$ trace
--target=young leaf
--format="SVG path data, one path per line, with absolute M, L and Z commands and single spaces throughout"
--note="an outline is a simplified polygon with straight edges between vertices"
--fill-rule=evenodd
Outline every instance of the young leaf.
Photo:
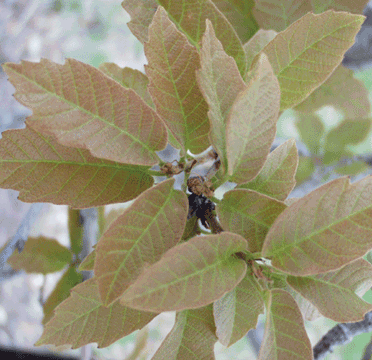
M 246 272 L 246 263 L 232 254 L 245 250 L 248 242 L 239 235 L 223 231 L 221 234 L 195 237 L 168 250 L 158 262 L 146 269 L 128 289 L 120 300 L 124 304 L 133 308 L 156 312 L 169 311 L 177 311 L 205 306 L 220 298 L 226 293 L 232 290 L 242 279 Z
M 276 36 L 262 51 L 267 55 L 280 84 L 281 96 L 281 111 L 293 107 L 301 102 L 326 80 L 341 62 L 345 52 L 354 42 L 355 36 L 360 29 L 365 17 L 363 16 L 329 10 L 324 13 L 317 15 L 309 13 L 298 20 Z
M 214 344 L 218 341 L 215 333 L 216 329 L 214 323 L 212 303 L 211 305 L 196 309 L 184 310 L 176 314 L 176 320 L 174 326 L 161 345 L 151 360 L 182 360 L 186 359 L 191 360 L 214 360 Z
M 310 1 L 306 0 L 255 0 L 256 5 L 253 11 L 253 13 L 260 27 L 264 29 L 271 29 L 280 32 L 286 29 L 294 22 L 313 10 Z
M 165 252 L 176 245 L 181 238 L 185 227 L 188 210 L 188 203 L 186 195 L 181 191 L 172 189 L 175 179 L 171 178 L 149 189 L 139 196 L 130 207 L 111 224 L 107 231 L 103 234 L 96 247 L 96 259 L 94 267 L 94 271 L 99 288 L 100 296 L 106 307 L 120 297 L 128 287 L 138 276 L 144 268 L 158 261 Z
M 288 276 L 287 279 L 288 284 L 313 304 L 319 311 L 324 316 L 338 322 L 354 322 L 363 320 L 365 313 L 372 310 L 372 305 L 367 303 L 358 297 L 355 293 L 356 289 L 362 295 L 372 286 L 372 265 L 368 262 L 362 259 L 358 259 L 338 270 L 309 277 L 302 277 Z
M 147 88 L 149 80 L 146 75 L 139 71 L 128 67 L 121 68 L 114 63 L 102 63 L 98 68 L 106 75 L 110 77 L 126 88 L 132 89 L 145 101 L 148 106 L 154 107 L 152 100 Z
M 199 42 L 206 29 L 206 19 L 211 21 L 217 37 L 221 43 L 226 53 L 234 58 L 241 75 L 245 74 L 246 70 L 246 65 L 245 54 L 240 40 L 235 30 L 223 14 L 218 9 L 211 0 L 197 0 L 193 2 L 186 0 L 157 0 L 158 3 L 163 6 L 174 23 L 187 35 L 190 42 L 199 50 L 200 45 Z
M 313 359 L 311 343 L 306 333 L 302 316 L 300 311 L 296 303 L 289 293 L 279 289 L 275 289 L 268 292 L 267 311 L 267 317 L 264 336 L 262 341 L 258 360 L 279 360 L 284 359 L 291 360 L 300 359 L 309 360 Z
M 93 251 L 91 251 L 81 263 L 79 266 L 78 270 L 81 271 L 93 271 L 94 269 L 94 265 L 96 257 L 96 251 L 94 248 Z
M 274 39 L 277 34 L 278 33 L 273 30 L 265 30 L 261 29 L 257 31 L 257 32 L 248 42 L 243 45 L 243 48 L 245 52 L 247 63 L 247 70 L 249 70 L 250 69 L 254 58 L 270 41 Z
M 44 326 L 52 318 L 54 314 L 54 309 L 63 301 L 69 297 L 71 289 L 78 284 L 82 282 L 84 276 L 76 271 L 75 266 L 71 265 L 63 275 L 46 301 L 43 306 L 43 310 L 44 316 L 42 322 Z
M 131 89 L 126 89 L 94 67 L 72 59 L 67 59 L 63 66 L 43 58 L 39 63 L 23 61 L 19 64 L 7 63 L 3 67 L 11 82 L 16 88 L 16 99 L 33 110 L 33 114 L 26 122 L 34 129 L 46 135 L 53 135 L 63 145 L 73 147 L 89 149 L 93 156 L 123 163 L 138 165 L 156 165 L 160 159 L 155 152 L 164 149 L 167 143 L 167 133 L 164 124 L 155 112 Z
M 272 266 L 292 275 L 301 276 L 313 275 L 337 269 L 361 257 L 372 248 L 370 215 L 372 208 L 372 177 L 367 177 L 350 185 L 349 179 L 344 177 L 332 181 L 322 186 L 295 202 L 280 214 L 270 229 L 263 244 L 262 256 L 272 259 Z
M 228 169 L 230 180 L 239 184 L 248 182 L 254 178 L 262 168 L 269 153 L 271 145 L 275 137 L 276 129 L 276 124 L 279 112 L 280 100 L 280 91 L 278 81 L 274 74 L 266 56 L 261 53 L 253 66 L 252 77 L 246 88 L 238 94 L 230 110 L 226 127 L 226 138 Z
M 40 237 L 27 239 L 23 250 L 20 254 L 17 249 L 13 253 L 8 260 L 13 269 L 18 270 L 22 269 L 29 273 L 37 273 L 46 274 L 56 272 L 61 270 L 72 261 L 72 255 L 71 251 L 62 245 L 55 239 L 49 239 L 42 236 L 38 236 Z
M 55 204 L 65 204 L 75 208 L 85 208 L 107 204 L 128 201 L 136 197 L 143 191 L 152 186 L 154 180 L 147 172 L 147 167 L 122 164 L 95 158 L 88 151 L 62 146 L 50 137 L 42 135 L 33 129 L 27 127 L 19 130 L 10 130 L 3 132 L 3 136 L 0 140 L 0 184 L 2 188 L 9 188 L 20 191 L 19 199 L 26 202 L 51 202 Z
M 259 314 L 264 314 L 264 303 L 262 291 L 254 276 L 247 274 L 242 281 L 230 292 L 226 294 L 221 298 L 215 301 L 213 305 L 214 317 L 217 329 L 216 333 L 220 342 L 226 346 L 232 345 L 246 335 L 250 329 L 256 328 Z
M 328 1 L 320 0 L 311 0 L 312 5 L 315 13 L 320 13 L 325 11 L 330 8 L 334 9 L 332 10 L 349 12 L 357 14 L 362 14 L 363 10 L 366 6 L 369 0 L 355 0 L 351 1 L 347 0 L 326 0 Z
M 324 149 L 324 163 L 330 163 L 334 161 L 338 161 L 343 155 L 348 154 L 347 145 L 355 145 L 363 141 L 367 136 L 371 128 L 371 119 L 345 119 L 337 126 L 330 131 L 327 135 L 325 140 Z
M 300 134 L 302 140 L 308 149 L 312 154 L 318 154 L 319 152 L 321 139 L 324 133 L 324 126 L 321 119 L 318 115 L 314 113 L 305 114 L 297 112 L 296 115 L 297 118 L 295 123 L 296 127 Z
M 203 95 L 209 106 L 208 114 L 211 128 L 210 139 L 213 147 L 219 155 L 223 168 L 227 170 L 226 130 L 227 117 L 231 107 L 237 96 L 246 86 L 240 74 L 234 59 L 226 54 L 220 42 L 215 35 L 211 22 L 207 21 L 205 34 L 203 35 L 200 55 L 201 59 L 201 69 L 197 71 L 197 77 L 198 83 Z
M 126 307 L 117 302 L 107 307 L 103 306 L 99 297 L 98 286 L 95 281 L 95 278 L 91 278 L 73 288 L 71 296 L 56 307 L 54 317 L 46 324 L 42 336 L 35 344 L 35 346 L 50 344 L 57 346 L 66 345 L 70 345 L 75 349 L 87 344 L 94 342 L 98 343 L 98 347 L 106 347 L 118 340 L 134 331 L 143 327 L 151 321 L 157 314 L 143 312 Z
M 225 15 L 227 19 L 236 31 L 239 38 L 243 43 L 249 40 L 256 32 L 259 28 L 255 19 L 252 13 L 252 11 L 255 5 L 255 0 L 240 0 L 236 1 L 226 0 L 212 0 L 212 1 L 218 9 L 221 12 Z
M 245 189 L 234 189 L 225 193 L 223 198 L 217 207 L 217 213 L 223 229 L 240 235 L 248 240 L 248 250 L 253 253 L 261 251 L 263 242 L 269 229 L 279 215 L 286 207 L 284 203 L 254 191 Z
M 200 153 L 210 146 L 208 135 L 210 128 L 207 114 L 208 106 L 203 97 L 196 82 L 195 72 L 200 66 L 200 59 L 196 48 L 190 44 L 185 35 L 179 31 L 169 19 L 164 9 L 159 7 L 149 28 L 149 41 L 145 43 L 145 53 L 148 60 L 148 65 L 145 69 L 150 81 L 149 90 L 156 106 L 157 112 L 185 151 L 189 149 L 194 154 Z
M 295 139 L 289 139 L 270 153 L 263 167 L 255 178 L 250 182 L 238 185 L 236 189 L 241 188 L 254 190 L 267 195 L 280 201 L 284 201 L 293 189 L 296 183 L 295 179 L 298 163 L 298 155 Z
M 316 111 L 327 105 L 331 105 L 337 110 L 341 111 L 346 118 L 364 118 L 369 116 L 371 107 L 370 105 L 368 92 L 364 84 L 361 80 L 354 78 L 354 72 L 340 64 L 326 81 L 294 109 L 296 110 L 307 113 Z
M 124 0 L 121 5 L 128 12 L 131 17 L 131 21 L 127 23 L 128 28 L 130 29 L 133 34 L 142 44 L 148 40 L 148 28 L 156 11 L 158 4 L 156 0 Z

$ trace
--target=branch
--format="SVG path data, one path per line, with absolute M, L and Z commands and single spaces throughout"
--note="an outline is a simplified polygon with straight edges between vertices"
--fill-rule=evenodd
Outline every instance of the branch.
M 317 343 L 313 349 L 314 360 L 318 360 L 323 359 L 328 352 L 332 352 L 333 348 L 336 346 L 342 345 L 351 342 L 355 336 L 363 333 L 372 332 L 372 312 L 370 312 L 365 315 L 365 319 L 359 322 L 351 323 L 343 323 L 339 324 L 334 327 Z

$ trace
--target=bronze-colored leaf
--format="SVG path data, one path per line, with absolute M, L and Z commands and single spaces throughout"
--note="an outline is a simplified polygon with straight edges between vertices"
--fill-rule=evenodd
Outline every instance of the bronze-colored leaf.
M 248 250 L 253 253 L 261 251 L 263 242 L 269 229 L 279 215 L 286 207 L 284 203 L 254 191 L 246 189 L 234 189 L 225 193 L 223 198 L 217 207 L 217 213 L 223 229 L 243 236 L 248 242 Z
M 318 188 L 291 205 L 280 214 L 271 227 L 265 239 L 262 251 L 262 255 L 271 259 L 273 266 L 287 273 L 297 276 L 308 276 L 335 270 L 361 257 L 372 248 L 372 225 L 370 220 L 372 208 L 372 177 L 368 176 L 361 180 L 352 184 L 346 176 L 332 181 Z
M 148 65 L 145 69 L 150 81 L 149 90 L 156 106 L 157 112 L 161 117 L 182 147 L 184 151 L 189 150 L 195 154 L 200 153 L 210 146 L 208 135 L 210 128 L 207 113 L 208 107 L 197 85 L 195 72 L 200 66 L 200 59 L 196 48 L 190 44 L 187 38 L 169 19 L 164 9 L 159 7 L 149 28 L 149 41 L 145 43 L 145 53 L 148 60 Z
M 251 189 L 264 194 L 281 201 L 284 201 L 293 189 L 296 183 L 295 177 L 298 164 L 298 154 L 295 139 L 289 139 L 270 153 L 263 167 L 255 178 L 249 183 L 237 185 L 237 188 Z
M 247 242 L 239 235 L 227 232 L 223 232 L 219 234 L 195 237 L 168 250 L 158 262 L 146 269 L 128 289 L 120 300 L 124 304 L 134 308 L 157 312 L 168 311 L 177 311 L 205 306 L 220 298 L 235 287 L 242 279 L 246 272 L 246 263 L 232 254 L 243 251 L 247 248 Z
M 35 346 L 50 344 L 57 346 L 66 345 L 70 345 L 74 349 L 93 342 L 97 342 L 99 347 L 106 347 L 125 336 L 136 330 L 140 329 L 150 322 L 157 314 L 140 311 L 129 308 L 122 305 L 118 302 L 106 307 L 101 303 L 95 278 L 91 278 L 73 288 L 70 297 L 57 306 L 54 317 L 46 324 L 42 336 L 35 344 Z
M 65 204 L 77 208 L 85 208 L 107 204 L 128 201 L 136 197 L 153 184 L 154 180 L 147 172 L 147 167 L 122 164 L 96 158 L 91 155 L 89 151 L 62 146 L 49 136 L 44 136 L 27 126 L 25 129 L 4 131 L 0 144 L 0 186 L 20 191 L 19 199 L 26 202 L 51 202 L 55 204 Z
M 185 227 L 188 210 L 188 203 L 186 195 L 181 191 L 173 189 L 174 179 L 172 178 L 158 184 L 141 194 L 128 209 L 112 223 L 102 236 L 97 244 L 94 271 L 103 303 L 107 306 L 119 298 L 145 268 L 158 261 L 165 252 L 175 246 L 181 238 Z
M 20 254 L 17 248 L 7 260 L 14 270 L 24 270 L 28 273 L 37 273 L 46 274 L 56 272 L 61 270 L 72 261 L 72 252 L 57 241 L 58 240 L 38 236 L 40 237 L 27 239 L 24 248 Z
M 164 124 L 155 112 L 131 89 L 125 88 L 93 67 L 73 59 L 67 59 L 64 65 L 59 65 L 43 58 L 39 63 L 35 63 L 24 61 L 20 64 L 6 63 L 3 67 L 16 89 L 15 97 L 19 101 L 33 110 L 33 115 L 25 122 L 34 129 L 46 135 L 52 135 L 62 144 L 66 146 L 89 149 L 93 156 L 113 161 L 130 164 L 151 166 L 158 163 L 159 158 L 155 152 L 164 149 L 167 143 L 167 132 Z
M 227 149 L 228 171 L 231 181 L 239 184 L 246 183 L 254 178 L 262 168 L 270 151 L 271 145 L 274 140 L 276 132 L 276 123 L 279 115 L 280 99 L 280 91 L 278 81 L 265 54 L 261 54 L 254 60 L 251 79 L 243 91 L 238 94 L 230 110 L 226 126 L 226 143 Z
M 214 344 L 218 341 L 215 333 L 216 329 L 213 316 L 213 306 L 211 304 L 204 307 L 195 309 L 184 310 L 176 314 L 176 320 L 174 326 L 152 358 L 152 360 L 185 360 L 214 360 Z

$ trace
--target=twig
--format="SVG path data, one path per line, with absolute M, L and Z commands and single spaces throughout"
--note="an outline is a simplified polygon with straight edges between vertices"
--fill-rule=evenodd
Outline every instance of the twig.
M 354 336 L 372 331 L 372 312 L 368 312 L 365 316 L 364 320 L 358 322 L 352 323 L 343 323 L 339 324 L 334 327 L 325 335 L 322 338 L 313 348 L 314 360 L 319 360 L 324 358 L 327 353 L 332 351 L 335 346 L 343 345 L 352 341 Z

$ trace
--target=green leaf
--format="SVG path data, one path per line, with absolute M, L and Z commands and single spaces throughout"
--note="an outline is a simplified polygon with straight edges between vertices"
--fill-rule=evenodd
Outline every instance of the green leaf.
M 317 114 L 313 113 L 305 114 L 300 113 L 296 113 L 297 118 L 295 123 L 296 127 L 300 133 L 301 139 L 308 149 L 312 154 L 318 154 L 319 152 L 321 139 L 324 133 L 324 126 L 320 118 Z
M 312 347 L 304 326 L 304 322 L 300 311 L 295 301 L 290 294 L 285 291 L 278 289 L 268 291 L 267 311 L 267 315 L 264 335 L 259 354 L 258 360 L 304 359 L 309 360 L 313 359 Z
M 262 251 L 263 256 L 272 260 L 272 266 L 292 275 L 301 276 L 313 275 L 337 269 L 361 257 L 372 248 L 372 225 L 370 221 L 370 215 L 372 208 L 372 177 L 367 177 L 351 185 L 348 178 L 343 177 L 332 181 L 320 187 L 291 205 L 280 214 L 270 229 L 265 240 Z
M 337 110 L 341 111 L 346 118 L 354 119 L 355 118 L 365 118 L 369 116 L 371 108 L 369 100 L 369 96 L 366 87 L 362 81 L 354 77 L 354 72 L 340 64 L 326 81 L 301 103 L 295 108 L 296 110 L 307 113 L 312 113 L 328 105 L 332 106 Z
M 342 12 L 335 12 L 331 10 L 316 16 L 310 12 L 298 20 L 276 36 L 262 51 L 267 55 L 280 84 L 281 96 L 281 111 L 295 106 L 301 102 L 326 80 L 341 62 L 345 52 L 354 42 L 355 37 L 366 17 Z
M 247 334 L 249 330 L 256 328 L 259 314 L 264 314 L 264 303 L 262 291 L 257 281 L 254 276 L 247 274 L 242 281 L 230 292 L 225 295 L 221 298 L 214 302 L 213 307 L 215 321 L 217 329 L 216 333 L 220 342 L 226 346 L 230 346 L 239 340 Z
M 226 17 L 237 33 L 241 41 L 244 42 L 248 41 L 256 32 L 259 28 L 255 19 L 252 13 L 252 11 L 255 5 L 255 0 L 237 0 L 239 1 L 231 0 L 212 0 L 216 6 Z
M 338 270 L 309 277 L 302 277 L 288 276 L 287 279 L 288 284 L 313 304 L 319 311 L 324 316 L 338 322 L 354 322 L 363 320 L 365 314 L 372 309 L 372 305 L 367 303 L 358 297 L 355 293 L 356 289 L 361 297 L 372 286 L 372 265 L 363 259 L 358 259 Z
M 363 141 L 367 137 L 369 132 L 371 128 L 371 119 L 345 119 L 337 126 L 330 131 L 327 135 L 325 140 L 324 149 L 324 162 L 327 164 L 336 161 L 340 160 L 342 156 L 348 155 L 347 145 L 355 145 Z
M 218 9 L 211 0 L 197 0 L 193 2 L 186 0 L 157 0 L 157 2 L 165 8 L 170 18 L 178 27 L 182 31 L 186 34 L 191 44 L 199 50 L 202 36 L 206 29 L 206 20 L 208 19 L 212 24 L 218 38 L 227 54 L 234 58 L 242 76 L 246 71 L 246 65 L 245 54 L 240 40 L 234 28 L 222 13 Z
M 201 69 L 197 71 L 197 81 L 205 99 L 209 106 L 208 117 L 209 115 L 211 129 L 210 134 L 210 139 L 214 149 L 216 150 L 220 157 L 223 169 L 227 170 L 226 130 L 226 126 L 228 114 L 237 96 L 246 86 L 240 74 L 234 59 L 227 55 L 220 42 L 215 35 L 211 22 L 207 21 L 207 25 L 205 33 L 202 39 L 202 44 L 200 53 L 201 61 Z
M 200 58 L 196 48 L 189 43 L 186 36 L 170 21 L 164 9 L 159 7 L 149 28 L 149 41 L 145 43 L 145 53 L 148 60 L 148 64 L 145 69 L 150 81 L 149 90 L 156 106 L 157 112 L 161 117 L 182 147 L 184 151 L 189 150 L 195 154 L 202 152 L 210 146 L 208 135 L 210 128 L 207 113 L 208 107 L 197 85 L 195 72 L 200 66 Z
M 54 309 L 63 301 L 69 297 L 71 289 L 83 281 L 83 275 L 76 271 L 75 266 L 71 265 L 64 274 L 55 287 L 44 304 L 43 307 L 44 316 L 42 322 L 44 326 L 54 315 Z
M 243 48 L 245 52 L 247 63 L 247 69 L 249 70 L 251 67 L 254 58 L 270 41 L 274 39 L 277 34 L 278 33 L 273 30 L 266 30 L 260 29 L 248 42 L 243 45 Z
M 298 163 L 298 156 L 295 139 L 290 139 L 283 143 L 270 153 L 263 167 L 255 178 L 249 183 L 237 185 L 238 188 L 250 189 L 267 195 L 280 201 L 284 201 L 293 189 L 296 183 L 295 179 Z
M 36 131 L 27 127 L 23 129 L 5 131 L 0 142 L 0 186 L 20 191 L 19 199 L 26 202 L 51 202 L 55 204 L 65 204 L 75 208 L 85 208 L 113 203 L 130 201 L 152 185 L 154 181 L 151 175 L 147 173 L 147 167 L 122 164 L 96 158 L 91 155 L 89 151 L 62 146 L 50 137 L 42 135 Z
M 35 346 L 50 344 L 57 346 L 68 345 L 75 349 L 90 343 L 97 342 L 99 347 L 106 347 L 125 336 L 147 325 L 157 314 L 143 312 L 126 307 L 117 302 L 107 307 L 103 306 L 99 298 L 98 287 L 93 277 L 78 285 L 72 289 L 71 296 L 56 307 L 54 316 L 45 326 L 42 336 L 35 344 Z
M 124 304 L 133 308 L 156 312 L 169 311 L 177 311 L 205 306 L 220 298 L 235 287 L 242 279 L 246 272 L 246 263 L 232 254 L 246 249 L 248 243 L 241 236 L 227 232 L 223 232 L 217 235 L 212 235 L 195 237 L 168 250 L 159 261 L 146 269 L 128 289 L 120 300 Z
M 180 241 L 185 227 L 188 210 L 188 201 L 186 195 L 181 191 L 172 189 L 175 179 L 171 178 L 158 184 L 141 194 L 128 209 L 112 223 L 99 240 L 96 249 L 96 259 L 94 267 L 94 271 L 99 288 L 101 299 L 106 306 L 112 303 L 122 295 L 129 285 L 133 283 L 143 269 L 158 261 L 167 250 L 173 247 Z
M 253 65 L 252 76 L 245 89 L 238 94 L 233 104 L 229 113 L 226 128 L 227 160 L 228 160 L 228 172 L 231 181 L 239 184 L 248 182 L 256 176 L 263 166 L 270 151 L 271 145 L 275 137 L 276 131 L 276 123 L 278 118 L 280 102 L 280 93 L 279 84 L 265 55 L 261 54 L 256 60 L 257 62 Z
M 154 107 L 152 99 L 147 89 L 148 83 L 149 81 L 146 75 L 139 71 L 128 67 L 121 68 L 114 63 L 103 63 L 97 68 L 106 75 L 110 77 L 126 88 L 133 89 L 149 106 Z
M 73 59 L 67 59 L 64 65 L 59 65 L 43 58 L 40 63 L 34 63 L 23 61 L 19 64 L 6 63 L 3 67 L 11 82 L 16 88 L 15 98 L 23 104 L 33 110 L 33 114 L 26 122 L 29 126 L 45 135 L 53 135 L 62 145 L 90 150 L 93 156 L 127 164 L 151 166 L 159 163 L 159 158 L 155 152 L 164 149 L 167 143 L 167 133 L 164 124 L 155 112 L 131 89 L 125 88 L 93 67 Z
M 335 168 L 335 172 L 341 175 L 347 175 L 354 176 L 360 174 L 360 173 L 368 171 L 369 169 L 368 165 L 363 161 L 357 161 L 350 164 L 346 165 Z
M 275 220 L 286 207 L 284 203 L 254 191 L 246 189 L 234 189 L 225 193 L 223 198 L 217 207 L 217 213 L 223 229 L 240 235 L 248 241 L 248 250 L 253 253 L 261 251 L 263 242 L 268 231 Z
M 315 169 L 315 165 L 313 159 L 309 157 L 300 156 L 297 170 L 295 178 L 298 185 L 299 184 L 300 184 L 306 180 L 314 173 Z
M 357 14 L 362 14 L 363 10 L 366 6 L 369 0 L 355 0 L 351 1 L 347 0 L 311 0 L 312 5 L 315 13 L 319 13 L 323 12 L 328 9 L 332 8 L 333 10 L 349 12 Z
M 94 269 L 94 265 L 96 257 L 96 251 L 94 248 L 93 251 L 91 251 L 81 263 L 79 266 L 78 270 L 81 271 L 93 271 Z
M 151 359 L 154 360 L 181 360 L 185 359 L 192 360 L 209 360 L 214 359 L 214 344 L 218 341 L 215 333 L 216 329 L 214 323 L 212 304 L 201 308 L 185 310 L 177 313 L 175 323 L 172 329 L 160 346 L 156 353 Z
M 256 6 L 253 11 L 254 16 L 261 29 L 271 29 L 280 32 L 286 29 L 294 22 L 310 12 L 311 12 L 312 8 L 310 1 L 306 0 L 255 0 Z
M 142 44 L 148 41 L 148 28 L 157 9 L 158 5 L 156 0 L 124 0 L 121 5 L 128 12 L 131 17 L 131 21 L 127 24 L 129 28 L 133 34 Z
M 16 270 L 24 270 L 28 273 L 37 273 L 46 274 L 56 272 L 61 270 L 72 261 L 72 252 L 57 241 L 58 240 L 38 236 L 40 237 L 27 239 L 23 250 L 20 254 L 16 248 L 8 260 L 8 263 Z

